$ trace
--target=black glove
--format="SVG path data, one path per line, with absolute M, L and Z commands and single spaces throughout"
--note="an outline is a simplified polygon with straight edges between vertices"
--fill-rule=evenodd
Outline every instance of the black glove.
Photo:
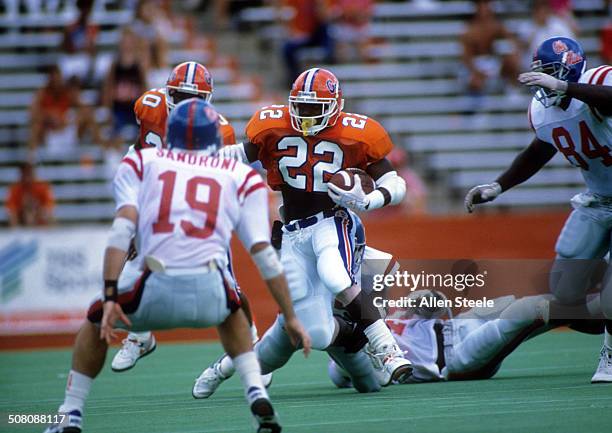
M 273 223 L 271 235 L 271 240 L 270 242 L 273 247 L 277 250 L 281 250 L 282 240 L 282 234 L 283 236 L 282 230 L 283 224 L 280 220 L 275 220 Z

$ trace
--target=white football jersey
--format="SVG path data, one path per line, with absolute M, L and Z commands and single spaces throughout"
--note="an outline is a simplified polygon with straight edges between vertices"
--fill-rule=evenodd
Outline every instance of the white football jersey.
M 444 379 L 436 362 L 438 358 L 438 347 L 436 334 L 433 327 L 437 323 L 445 323 L 440 319 L 430 319 L 414 318 L 412 319 L 389 319 L 387 322 L 400 349 L 405 352 L 405 356 L 413 365 L 413 377 L 415 381 L 436 381 Z
M 266 185 L 260 175 L 250 167 L 232 159 L 208 156 L 192 151 L 149 148 L 127 152 L 113 181 L 117 208 L 128 205 L 136 206 L 139 216 L 137 234 L 139 256 L 151 256 L 160 261 L 168 268 L 189 268 L 201 266 L 214 258 L 226 263 L 232 233 L 234 229 L 248 251 L 257 242 L 269 242 L 269 229 Z
M 603 116 L 595 109 L 581 101 L 574 98 L 566 110 L 556 106 L 546 108 L 534 98 L 531 103 L 529 111 L 529 119 L 538 139 L 553 145 L 565 156 L 572 165 L 580 168 L 589 191 L 604 196 L 612 197 L 612 118 Z M 580 77 L 580 83 L 612 86 L 612 66 L 602 66 L 587 71 Z

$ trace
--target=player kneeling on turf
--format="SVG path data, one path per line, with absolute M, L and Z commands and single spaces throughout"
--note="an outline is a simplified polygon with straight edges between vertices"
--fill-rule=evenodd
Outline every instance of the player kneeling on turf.
M 226 282 L 227 253 L 233 229 L 251 255 L 285 317 L 285 329 L 294 346 L 303 345 L 305 355 L 310 351 L 310 338 L 297 319 L 291 303 L 282 266 L 268 241 L 267 193 L 262 179 L 253 169 L 236 161 L 214 155 L 221 144 L 218 113 L 208 102 L 192 98 L 177 105 L 169 118 L 167 136 L 168 149 L 143 149 L 124 159 L 114 181 L 117 211 L 110 234 L 104 261 L 104 293 L 90 307 L 87 318 L 77 336 L 64 402 L 58 411 L 67 414 L 63 423 L 49 426 L 44 433 L 80 433 L 83 408 L 93 380 L 103 367 L 108 345 L 115 336 L 115 325 L 137 331 L 186 327 L 197 328 L 216 326 L 225 349 L 231 357 L 242 381 L 248 403 L 262 433 L 282 431 L 261 379 L 261 370 L 253 350 L 248 324 L 235 289 Z M 139 252 L 145 259 L 140 278 L 131 290 L 119 294 L 117 280 L 134 236 L 137 240 Z M 130 184 L 126 192 L 121 189 Z

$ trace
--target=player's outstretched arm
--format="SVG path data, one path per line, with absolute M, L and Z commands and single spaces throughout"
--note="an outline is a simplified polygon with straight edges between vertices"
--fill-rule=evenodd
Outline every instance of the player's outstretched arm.
M 478 185 L 472 188 L 467 194 L 464 201 L 467 211 L 471 213 L 474 209 L 474 205 L 491 201 L 495 199 L 501 193 L 529 179 L 536 173 L 554 156 L 557 151 L 552 145 L 535 138 L 528 147 L 518 154 L 509 168 L 497 178 L 495 182 L 488 184 Z
M 539 72 L 527 72 L 519 75 L 518 81 L 525 85 L 540 87 L 565 93 L 569 97 L 578 99 L 595 109 L 604 116 L 612 116 L 612 86 L 594 84 L 578 83 L 564 81 L 547 74 Z
M 115 337 L 114 325 L 118 319 L 123 322 L 128 326 L 132 326 L 126 315 L 124 314 L 118 301 L 118 279 L 125 262 L 130 246 L 130 244 L 135 234 L 138 217 L 137 209 L 133 206 L 122 206 L 117 212 L 110 231 L 105 252 L 103 269 L 104 289 L 104 299 L 103 316 L 101 324 L 100 337 L 110 344 Z
M 224 157 L 236 159 L 247 164 L 252 163 L 258 160 L 258 150 L 256 146 L 251 143 L 252 142 L 246 141 L 248 142 L 239 143 L 231 145 L 227 145 L 221 148 L 218 152 L 219 156 Z

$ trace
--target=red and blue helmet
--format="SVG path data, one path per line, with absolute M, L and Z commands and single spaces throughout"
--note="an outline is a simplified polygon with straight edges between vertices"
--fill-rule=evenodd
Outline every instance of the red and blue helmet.
M 180 102 L 171 112 L 168 118 L 166 137 L 166 142 L 169 148 L 178 148 L 188 150 L 206 151 L 211 154 L 220 149 L 223 143 L 219 124 L 219 116 L 213 105 L 200 98 L 190 98 L 190 99 Z
M 586 69 L 586 56 L 583 49 L 579 43 L 571 38 L 563 37 L 553 37 L 546 40 L 540 44 L 533 56 L 531 67 L 532 71 L 545 73 L 554 77 L 560 80 L 571 82 L 578 82 L 582 74 Z M 561 92 L 540 88 L 538 88 L 535 95 L 536 100 L 540 102 L 546 107 L 558 105 L 565 95 Z

